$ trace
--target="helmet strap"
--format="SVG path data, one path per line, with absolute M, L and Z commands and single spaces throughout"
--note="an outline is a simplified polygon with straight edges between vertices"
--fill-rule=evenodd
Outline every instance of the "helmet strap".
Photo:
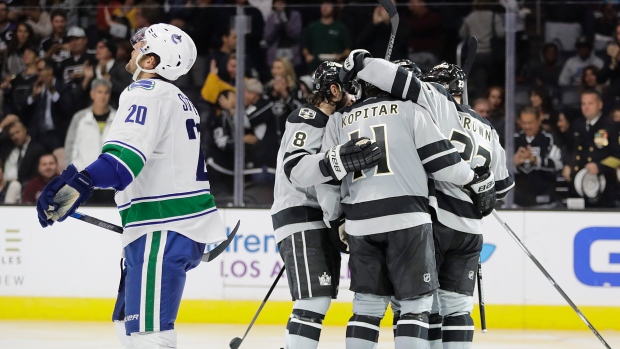
M 153 69 L 143 69 L 140 65 L 140 61 L 144 55 L 144 54 L 141 50 L 140 52 L 136 58 L 136 70 L 133 75 L 132 77 L 133 81 L 137 81 L 139 76 L 142 72 L 151 73 L 155 74 L 157 72 Z

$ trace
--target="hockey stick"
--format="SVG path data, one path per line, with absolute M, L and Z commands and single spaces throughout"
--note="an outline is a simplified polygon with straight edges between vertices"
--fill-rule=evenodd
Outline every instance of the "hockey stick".
M 283 266 L 273 283 L 268 292 L 250 323 L 242 338 L 236 337 L 232 339 L 229 345 L 230 349 L 236 349 L 240 346 L 250 330 L 254 324 L 261 311 L 281 277 L 285 269 L 285 266 Z
M 395 36 L 398 28 L 399 22 L 399 15 L 396 7 L 392 0 L 379 0 L 379 2 L 382 6 L 387 12 L 390 18 L 391 26 L 391 33 L 386 52 L 385 59 L 389 61 L 392 51 L 395 39 Z
M 478 283 L 478 293 L 479 303 L 480 317 L 482 333 L 486 333 L 487 331 L 486 323 L 485 304 L 484 298 L 483 283 L 481 262 L 479 258 L 478 267 L 478 273 L 477 277 Z
M 469 106 L 468 96 L 468 92 L 467 83 L 475 58 L 477 52 L 478 44 L 477 37 L 472 36 L 468 39 L 467 46 L 467 50 L 465 60 L 463 64 L 462 69 L 465 75 L 463 95 L 462 96 L 462 103 Z
M 590 329 L 605 346 L 608 349 L 612 349 L 599 333 L 587 319 L 584 314 L 583 314 L 555 281 L 551 276 L 539 262 L 531 253 L 517 236 L 507 224 L 501 219 L 496 210 L 491 211 L 497 220 L 511 236 L 515 241 L 521 248 L 525 253 L 534 263 L 545 276 L 548 280 L 556 289 L 569 304 L 572 308 L 578 315 L 581 319 Z
M 70 216 L 76 219 L 92 224 L 111 231 L 121 234 L 123 233 L 123 228 L 114 224 L 106 222 L 97 218 L 84 214 L 76 212 Z M 208 252 L 204 253 L 201 259 L 204 262 L 210 262 L 222 253 L 228 246 L 234 238 L 237 232 L 240 225 L 240 221 L 238 221 L 235 227 L 232 231 L 228 236 L 226 240 L 221 243 L 212 250 Z

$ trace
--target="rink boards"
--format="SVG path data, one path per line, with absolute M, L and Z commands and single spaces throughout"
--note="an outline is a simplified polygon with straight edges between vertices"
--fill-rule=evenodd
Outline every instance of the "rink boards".
M 121 246 L 118 234 L 72 219 L 45 229 L 39 227 L 34 207 L 0 207 L 0 319 L 106 320 L 110 318 L 118 286 Z M 500 211 L 501 216 L 568 295 L 580 308 L 597 329 L 620 329 L 620 218 L 617 212 Z M 281 267 L 268 210 L 242 209 L 221 209 L 220 214 L 229 229 L 241 220 L 239 232 L 227 251 L 211 263 L 205 263 L 189 273 L 178 321 L 221 323 L 248 323 L 254 314 Z M 482 255 L 487 324 L 491 328 L 565 329 L 587 329 L 557 291 L 494 218 L 488 216 L 485 220 L 485 247 Z M 284 277 L 279 283 L 259 319 L 259 323 L 270 324 L 285 323 L 291 307 L 287 284 Z M 345 324 L 351 314 L 348 267 L 344 256 L 340 279 L 340 293 L 327 316 L 325 324 Z M 120 217 L 114 208 L 84 208 L 82 212 L 119 225 Z

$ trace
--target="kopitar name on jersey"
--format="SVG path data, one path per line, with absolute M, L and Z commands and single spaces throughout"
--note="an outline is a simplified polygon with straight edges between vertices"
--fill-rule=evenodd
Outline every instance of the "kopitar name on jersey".
M 343 114 L 341 127 L 343 128 L 353 123 L 358 121 L 361 116 L 363 119 L 372 118 L 389 115 L 398 115 L 398 105 L 391 103 L 382 103 L 384 104 L 374 105 L 366 108 L 360 109 L 348 114 Z

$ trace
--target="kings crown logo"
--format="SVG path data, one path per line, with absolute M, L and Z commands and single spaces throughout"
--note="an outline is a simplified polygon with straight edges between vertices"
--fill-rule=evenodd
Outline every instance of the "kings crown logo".
M 325 271 L 323 275 L 318 277 L 319 278 L 319 282 L 321 286 L 330 286 L 331 284 L 331 276 L 327 275 L 327 274 Z

